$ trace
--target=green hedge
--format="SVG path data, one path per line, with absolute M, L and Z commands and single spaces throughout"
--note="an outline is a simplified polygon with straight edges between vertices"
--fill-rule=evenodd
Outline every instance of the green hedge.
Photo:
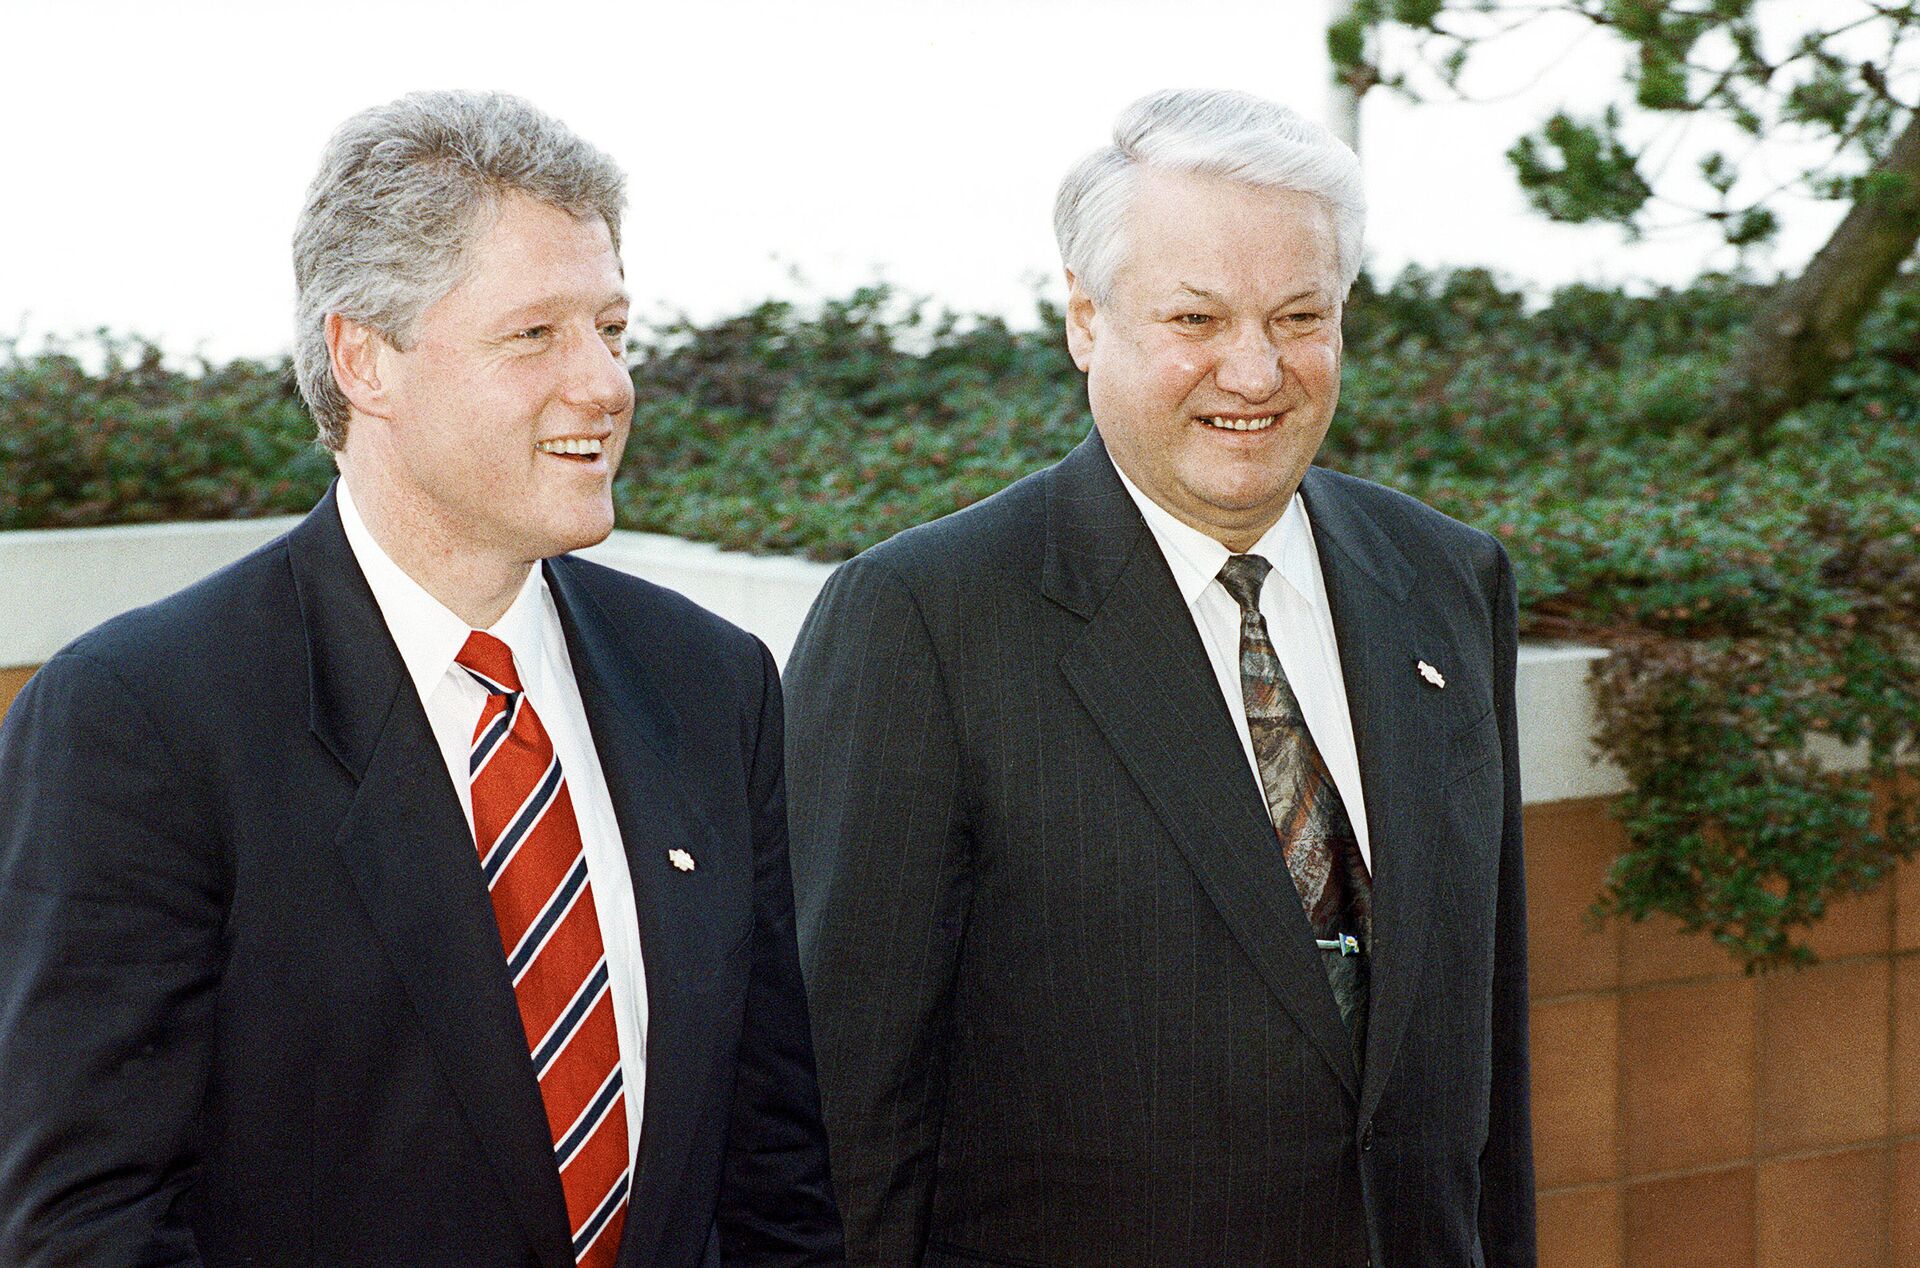
M 0 529 L 247 517 L 306 510 L 330 480 L 333 463 L 313 442 L 314 427 L 291 384 L 290 368 L 240 360 L 216 367 L 201 362 L 185 373 L 167 369 L 154 345 L 102 332 L 71 352 L 21 356 L 14 342 L 0 344 Z
M 1820 915 L 1829 896 L 1872 885 L 1920 840 L 1909 805 L 1883 795 L 1894 751 L 1920 737 L 1920 282 L 1906 275 L 1867 322 L 1855 355 L 1818 401 L 1781 422 L 1758 457 L 1745 437 L 1709 442 L 1689 429 L 1760 292 L 1724 277 L 1646 296 L 1575 286 L 1539 303 L 1472 270 L 1405 274 L 1384 290 L 1363 279 L 1349 307 L 1342 403 L 1322 461 L 1400 488 L 1498 536 L 1515 556 L 1528 632 L 1600 641 L 1621 649 L 1600 676 L 1604 745 L 1627 769 L 1636 789 L 1620 806 L 1635 845 L 1611 879 L 1606 907 L 1635 915 L 1668 910 L 1758 964 L 1804 957 L 1791 933 Z M 636 424 L 615 492 L 622 524 L 752 549 L 842 559 L 904 527 L 960 508 L 1066 453 L 1089 429 L 1083 387 L 1064 350 L 1058 311 L 1041 304 L 1034 329 L 938 314 L 872 287 L 809 309 L 774 301 L 712 324 L 676 323 L 648 332 L 635 351 Z M 101 335 L 77 354 L 0 349 L 0 528 L 256 515 L 305 509 L 331 475 L 283 365 L 238 362 L 171 372 L 149 346 Z M 1808 732 L 1870 740 L 1883 790 L 1878 818 L 1866 779 L 1828 777 L 1801 756 Z

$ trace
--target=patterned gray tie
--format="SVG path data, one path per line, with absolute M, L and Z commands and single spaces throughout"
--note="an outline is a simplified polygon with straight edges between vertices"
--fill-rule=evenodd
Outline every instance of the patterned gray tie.
M 1258 605 L 1258 595 L 1272 564 L 1258 555 L 1234 555 L 1223 565 L 1218 579 L 1241 607 L 1240 666 L 1246 714 L 1265 796 L 1284 857 L 1325 962 L 1333 994 L 1351 1038 L 1357 1066 L 1364 1052 L 1369 985 L 1368 953 L 1371 947 L 1371 883 L 1349 816 L 1283 670 Z

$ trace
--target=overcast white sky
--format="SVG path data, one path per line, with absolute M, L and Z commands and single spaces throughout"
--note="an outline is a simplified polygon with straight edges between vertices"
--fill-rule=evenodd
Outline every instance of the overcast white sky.
M 1070 162 L 1105 139 L 1114 113 L 1137 95 L 1167 85 L 1222 85 L 1258 91 L 1325 119 L 1324 0 L 708 0 L 704 3 L 282 2 L 0 0 L 0 115 L 9 125 L 0 195 L 0 331 L 71 333 L 103 324 L 213 356 L 271 355 L 287 348 L 291 289 L 287 242 L 300 198 L 328 133 L 352 111 L 417 88 L 503 88 L 525 95 L 617 158 L 632 178 L 625 258 L 640 315 L 721 316 L 770 295 L 836 294 L 879 276 L 956 309 L 1028 316 L 1036 285 L 1058 291 L 1049 217 L 1054 186 Z M 1549 64 L 1565 45 L 1560 39 L 1504 51 L 1482 82 L 1516 94 L 1499 106 L 1369 101 L 1363 123 L 1373 266 L 1487 264 L 1525 282 L 1691 278 L 1705 262 L 1730 263 L 1699 233 L 1627 248 L 1613 230 L 1552 227 L 1525 209 L 1500 155 L 1518 134 L 1556 105 L 1590 106 L 1617 73 L 1603 44 L 1589 41 Z M 1819 210 L 1794 219 L 1772 263 L 1796 267 L 1832 221 Z

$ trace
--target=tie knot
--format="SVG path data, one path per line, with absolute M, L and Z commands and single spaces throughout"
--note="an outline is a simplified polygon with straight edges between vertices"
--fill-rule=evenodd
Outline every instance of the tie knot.
M 1221 568 L 1217 578 L 1244 611 L 1258 611 L 1258 597 L 1263 583 L 1272 565 L 1263 556 L 1248 554 L 1232 555 Z
M 464 668 L 490 692 L 496 694 L 515 694 L 522 690 L 510 647 L 499 638 L 481 631 L 473 631 L 456 657 L 456 663 Z

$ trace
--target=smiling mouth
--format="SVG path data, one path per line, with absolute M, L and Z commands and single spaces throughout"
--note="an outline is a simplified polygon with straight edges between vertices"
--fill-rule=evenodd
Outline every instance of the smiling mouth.
M 1242 432 L 1263 431 L 1273 426 L 1277 422 L 1278 414 L 1272 414 L 1256 417 L 1200 416 L 1199 421 L 1208 426 L 1216 429 Z
M 598 438 L 570 437 L 537 442 L 534 447 L 538 452 L 590 463 L 600 457 L 604 450 L 604 441 Z

